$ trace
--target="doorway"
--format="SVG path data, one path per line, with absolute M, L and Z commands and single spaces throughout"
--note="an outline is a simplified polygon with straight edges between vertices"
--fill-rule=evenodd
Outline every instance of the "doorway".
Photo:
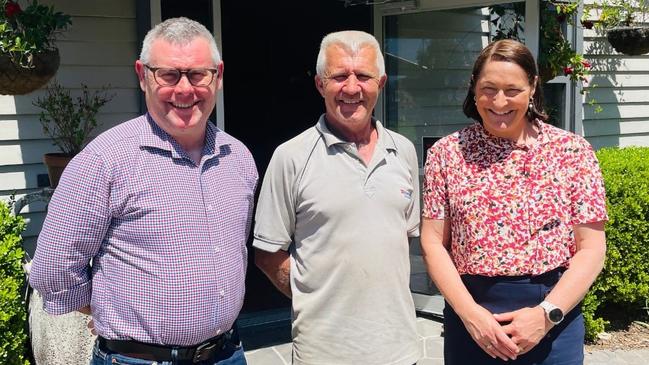
M 324 112 L 324 104 L 314 85 L 316 59 L 322 37 L 330 32 L 347 29 L 372 31 L 372 8 L 368 6 L 345 6 L 343 1 L 327 0 L 289 0 L 272 2 L 221 1 L 223 56 L 225 65 L 224 80 L 225 130 L 243 142 L 253 153 L 260 175 L 260 184 L 274 149 L 279 145 L 315 124 L 320 114 Z M 249 244 L 249 263 L 246 281 L 246 297 L 242 314 L 290 307 L 290 301 L 277 291 L 263 273 L 254 266 L 253 250 Z

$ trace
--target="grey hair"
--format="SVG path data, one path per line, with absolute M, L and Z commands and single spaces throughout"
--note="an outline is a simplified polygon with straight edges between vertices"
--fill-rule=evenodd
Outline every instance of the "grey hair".
M 213 62 L 215 67 L 221 63 L 221 56 L 213 36 L 202 24 L 184 17 L 166 19 L 164 22 L 158 24 L 148 32 L 144 39 L 140 55 L 140 59 L 144 64 L 148 64 L 150 60 L 150 52 L 152 44 L 155 40 L 162 39 L 172 44 L 186 44 L 198 37 L 206 39 L 209 43 Z
M 320 77 L 324 77 L 325 70 L 327 63 L 326 49 L 333 45 L 338 45 L 342 47 L 347 51 L 354 55 L 358 53 L 363 47 L 370 47 L 374 49 L 376 54 L 376 64 L 380 77 L 385 76 L 385 64 L 383 55 L 378 42 L 374 36 L 368 33 L 361 31 L 349 30 L 331 33 L 325 36 L 321 43 L 316 65 L 316 72 Z

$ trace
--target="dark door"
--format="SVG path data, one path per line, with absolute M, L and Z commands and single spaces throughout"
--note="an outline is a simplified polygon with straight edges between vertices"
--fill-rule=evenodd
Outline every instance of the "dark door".
M 222 1 L 222 28 L 225 69 L 224 76 L 225 130 L 244 142 L 254 155 L 259 171 L 262 177 L 275 148 L 280 144 L 312 126 L 324 109 L 323 101 L 314 85 L 315 65 L 320 42 L 324 35 L 337 30 L 354 29 L 371 32 L 372 11 L 370 6 L 359 6 L 345 7 L 344 2 L 335 0 L 290 0 L 286 1 Z M 249 264 L 246 283 L 247 294 L 243 312 L 271 309 L 290 305 L 289 301 L 279 293 L 259 270 L 254 266 L 253 249 L 249 247 Z

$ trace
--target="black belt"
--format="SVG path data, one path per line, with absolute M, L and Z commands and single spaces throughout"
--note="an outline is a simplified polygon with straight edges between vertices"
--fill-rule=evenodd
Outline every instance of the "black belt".
M 108 351 L 120 354 L 124 356 L 153 361 L 170 361 L 174 360 L 187 361 L 191 360 L 194 363 L 205 361 L 210 359 L 223 349 L 225 342 L 230 339 L 233 331 L 229 331 L 195 346 L 186 347 L 182 346 L 168 346 L 152 344 L 129 340 L 111 340 L 98 336 L 97 340 L 99 348 L 104 351 Z M 176 356 L 172 357 L 172 352 L 176 349 Z

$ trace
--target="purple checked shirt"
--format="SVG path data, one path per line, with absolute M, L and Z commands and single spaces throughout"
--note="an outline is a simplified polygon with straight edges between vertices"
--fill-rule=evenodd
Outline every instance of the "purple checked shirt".
M 98 334 L 109 339 L 130 339 L 150 343 L 185 346 L 197 344 L 230 329 L 242 306 L 247 259 L 246 241 L 250 230 L 254 194 L 258 177 L 252 156 L 243 144 L 208 122 L 202 160 L 196 165 L 173 139 L 158 127 L 148 114 L 115 126 L 91 142 L 67 167 L 49 205 L 49 211 L 39 238 L 30 276 L 30 284 L 43 295 L 45 310 L 52 314 L 64 314 L 90 304 Z

